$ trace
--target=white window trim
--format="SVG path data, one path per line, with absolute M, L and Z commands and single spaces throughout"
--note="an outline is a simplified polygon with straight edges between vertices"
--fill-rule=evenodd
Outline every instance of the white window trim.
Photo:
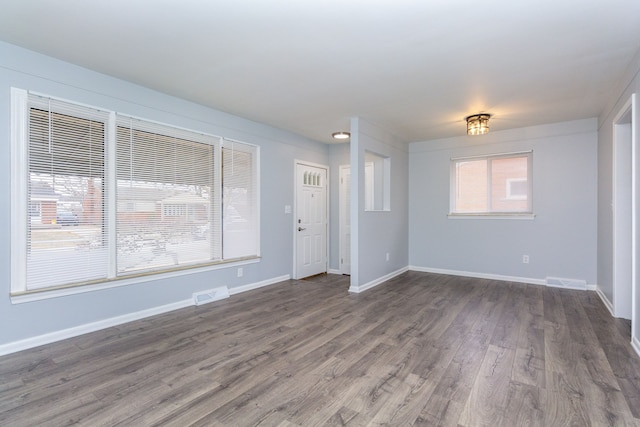
M 117 276 L 116 250 L 108 251 L 108 279 L 102 282 L 87 284 L 73 284 L 66 286 L 27 290 L 27 241 L 26 236 L 28 229 L 28 193 L 27 189 L 28 153 L 26 141 L 28 140 L 28 126 L 29 94 L 109 113 L 109 117 L 106 123 L 108 135 L 105 164 L 105 181 L 107 188 L 107 203 L 111 206 L 116 206 L 116 191 L 112 191 L 117 185 L 116 162 L 108 159 L 116 159 L 116 138 L 117 116 L 122 114 L 67 100 L 11 87 L 10 135 L 11 153 L 11 238 L 10 296 L 12 304 L 16 304 L 89 292 L 174 277 L 256 263 L 261 261 L 260 228 L 260 146 L 240 141 L 234 141 L 245 145 L 255 147 L 255 173 L 254 182 L 256 194 L 257 230 L 256 241 L 258 254 L 241 258 L 215 261 L 210 264 L 204 264 L 172 270 L 150 272 L 136 276 Z M 116 209 L 107 209 L 107 240 L 109 247 L 114 247 L 117 241 L 116 216 Z M 218 138 L 222 141 L 218 146 L 219 153 L 225 138 L 145 119 L 139 119 L 145 121 Z M 216 174 L 221 175 L 221 168 L 217 168 Z M 221 184 L 221 177 L 216 181 Z
M 105 162 L 105 178 L 107 194 L 106 206 L 117 206 L 117 170 L 116 172 L 117 162 L 109 159 L 117 159 L 117 146 L 116 142 L 117 130 L 117 116 L 116 112 L 111 112 L 107 125 L 108 129 L 107 150 Z M 117 247 L 117 231 L 116 227 L 117 217 L 117 209 L 107 209 L 107 247 L 112 248 Z M 117 277 L 117 251 L 112 250 L 107 251 L 108 263 L 108 277 Z
M 60 288 L 54 288 L 31 291 L 15 295 L 11 295 L 10 299 L 12 304 L 19 304 L 91 292 L 154 281 L 193 274 L 247 265 L 257 263 L 262 260 L 258 257 L 242 260 L 223 261 L 213 265 L 189 268 L 175 271 L 168 271 L 140 276 L 126 277 L 94 284 L 77 286 L 79 285 Z
M 26 144 L 21 143 L 27 139 L 28 131 L 27 115 L 28 93 L 22 89 L 11 88 L 11 190 L 12 194 L 11 213 L 11 294 L 26 290 L 27 264 L 27 243 L 25 238 L 27 231 L 27 214 L 27 188 L 26 169 L 28 153 Z
M 494 220 L 498 219 L 501 220 L 531 220 L 535 219 L 536 215 L 532 213 L 497 213 L 493 214 L 489 213 L 467 214 L 459 214 L 451 213 L 447 215 L 448 219 L 463 220 L 473 219 L 474 220 L 487 220 L 485 219 Z
M 484 155 L 450 158 L 450 181 L 449 212 L 446 216 L 450 219 L 499 219 L 534 220 L 536 215 L 533 212 L 533 166 L 532 162 L 533 154 L 533 149 L 528 151 L 510 152 Z M 455 204 L 456 190 L 455 186 L 456 180 L 454 165 L 459 161 L 468 160 L 481 160 L 479 159 L 493 160 L 503 158 L 519 157 L 517 156 L 527 156 L 528 189 L 528 193 L 530 197 L 529 204 L 530 210 L 523 212 L 454 212 Z M 487 168 L 487 174 L 491 173 L 490 168 Z

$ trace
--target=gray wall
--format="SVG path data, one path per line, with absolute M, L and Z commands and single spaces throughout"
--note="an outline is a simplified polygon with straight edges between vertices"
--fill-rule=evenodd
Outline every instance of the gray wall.
M 609 104 L 599 118 L 598 143 L 598 261 L 598 287 L 610 302 L 613 302 L 613 214 L 612 210 L 613 190 L 613 121 L 618 113 L 634 92 L 637 98 L 640 94 L 640 50 L 631 62 L 623 77 L 619 80 L 617 88 L 611 92 L 612 94 Z M 636 165 L 640 166 L 640 150 L 637 146 L 640 141 L 640 108 L 636 108 L 634 120 L 635 129 L 636 153 Z M 640 333 L 640 291 L 635 293 L 636 303 L 636 312 L 633 330 L 637 341 Z M 640 267 L 640 259 L 636 259 L 635 263 Z M 640 103 L 638 97 L 635 102 Z M 637 186 L 640 188 L 640 181 Z M 640 235 L 635 238 L 640 239 Z
M 0 282 L 0 345 L 97 321 L 190 299 L 193 292 L 226 285 L 231 288 L 292 274 L 293 258 L 293 215 L 284 213 L 284 205 L 293 205 L 294 192 L 293 183 L 294 158 L 322 164 L 329 164 L 329 151 L 326 145 L 280 130 L 160 93 L 7 44 L 0 43 L 0 153 Z M 12 305 L 9 297 L 10 287 L 10 90 L 12 86 L 157 121 L 252 143 L 261 146 L 261 241 L 262 257 L 261 262 L 244 266 L 244 276 L 237 279 L 235 267 L 127 286 L 39 301 Z
M 397 139 L 393 134 L 361 118 L 353 118 L 351 126 L 351 209 L 352 251 L 351 286 L 365 285 L 387 275 L 407 267 L 409 258 L 408 253 L 408 155 L 406 143 Z M 391 159 L 390 211 L 364 211 L 364 162 L 366 149 Z M 389 261 L 385 260 L 389 252 Z M 358 197 L 352 196 L 358 193 Z
M 474 137 L 465 136 L 410 144 L 409 179 L 410 208 L 409 213 L 410 236 L 409 240 L 410 266 L 419 268 L 504 276 L 516 278 L 543 280 L 546 276 L 586 280 L 590 285 L 596 282 L 597 166 L 597 136 L 595 119 L 584 120 L 496 132 Z M 449 219 L 449 194 L 450 158 L 522 151 L 533 150 L 533 206 L 535 220 L 498 219 Z M 522 264 L 522 257 L 526 253 L 530 258 L 530 264 Z

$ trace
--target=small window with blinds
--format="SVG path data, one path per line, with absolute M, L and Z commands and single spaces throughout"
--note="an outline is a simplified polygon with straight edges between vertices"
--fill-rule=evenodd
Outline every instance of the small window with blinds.
M 496 215 L 503 216 L 532 215 L 532 152 L 510 153 L 451 159 L 450 182 L 451 189 L 450 202 L 451 206 L 450 217 L 455 215 L 482 216 Z
M 259 256 L 259 170 L 258 147 L 209 135 L 32 94 L 12 88 L 12 225 L 12 294 L 99 283 L 118 279 L 219 264 Z
M 223 254 L 225 259 L 245 258 L 258 255 L 259 241 L 258 225 L 259 211 L 257 178 L 258 174 L 257 161 L 257 147 L 243 143 L 225 140 L 222 151 L 223 159 L 223 223 L 222 227 L 223 235 Z

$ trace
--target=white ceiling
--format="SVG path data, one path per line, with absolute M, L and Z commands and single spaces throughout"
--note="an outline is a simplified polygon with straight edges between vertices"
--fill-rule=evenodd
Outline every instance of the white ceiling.
M 598 116 L 640 45 L 640 0 L 447 0 L 2 0 L 0 11 L 0 40 L 28 48 L 75 64 L 328 143 L 332 132 L 349 129 L 349 117 L 358 115 L 390 129 L 410 142 L 465 134 L 464 116 L 480 112 L 492 113 L 491 130 L 497 130 Z

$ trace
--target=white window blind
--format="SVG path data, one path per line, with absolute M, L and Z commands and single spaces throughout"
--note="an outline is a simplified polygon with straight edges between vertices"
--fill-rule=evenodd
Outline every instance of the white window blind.
M 117 213 L 116 218 L 117 240 L 117 269 L 118 275 L 178 267 L 221 260 L 221 239 L 219 226 L 220 216 L 219 178 L 216 174 L 220 143 L 218 138 L 136 119 L 119 116 L 117 120 Z
M 257 147 L 252 145 L 235 141 L 225 140 L 223 150 L 223 254 L 225 259 L 233 259 L 259 255 L 259 224 L 257 175 L 258 170 L 257 161 Z
M 525 152 L 452 159 L 451 164 L 451 214 L 513 214 L 532 213 L 532 152 Z
M 47 287 L 100 280 L 107 278 L 106 224 L 104 220 L 104 204 L 106 121 L 109 113 L 56 100 L 30 95 L 28 99 L 28 146 L 27 201 L 31 213 L 27 222 L 27 289 L 32 290 Z M 82 234 L 73 230 L 81 227 L 86 230 Z
M 138 275 L 214 265 L 224 261 L 259 257 L 259 148 L 242 142 L 227 141 L 223 150 L 221 138 L 213 136 L 28 93 L 18 89 L 12 89 L 11 141 L 12 193 L 12 224 L 11 293 L 17 293 L 97 283 Z

